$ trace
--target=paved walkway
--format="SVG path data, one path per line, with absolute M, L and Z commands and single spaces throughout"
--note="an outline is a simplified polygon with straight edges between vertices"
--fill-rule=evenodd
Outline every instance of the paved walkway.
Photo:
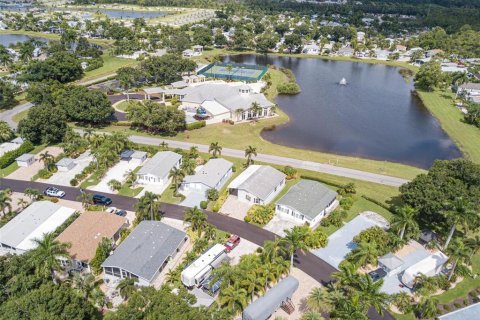
M 204 211 L 208 217 L 208 222 L 219 229 L 227 232 L 236 234 L 260 246 L 266 241 L 275 239 L 276 235 L 268 231 L 251 224 L 226 216 L 208 211 Z M 297 252 L 294 262 L 297 268 L 303 271 L 320 283 L 325 284 L 332 281 L 331 274 L 337 270 L 310 252 Z M 49 185 L 44 183 L 6 179 L 0 179 L 0 189 L 9 188 L 14 192 L 22 192 L 27 188 L 35 188 L 42 191 Z M 185 212 L 186 208 L 175 204 L 161 203 L 160 212 L 166 217 L 182 220 Z M 112 194 L 107 194 L 113 201 L 112 205 L 121 208 L 128 210 L 133 210 L 138 199 Z M 66 193 L 65 200 L 76 200 L 80 194 L 79 188 L 58 186 L 62 190 Z M 372 309 L 369 311 L 369 318 L 375 320 L 394 320 L 393 316 L 386 311 L 382 317 Z
M 283 166 L 289 165 L 297 168 L 345 177 L 360 180 L 372 182 L 397 187 L 409 181 L 404 179 L 378 174 L 352 169 L 314 162 L 296 159 L 259 153 L 255 159 L 257 161 L 276 164 Z M 166 142 L 170 147 L 175 148 L 188 149 L 192 146 L 196 146 L 200 152 L 208 153 L 209 146 L 208 145 L 179 141 L 165 139 L 161 138 L 140 136 L 130 136 L 130 140 L 135 143 L 159 146 L 162 142 Z M 244 159 L 244 151 L 235 149 L 223 148 L 222 151 L 222 155 L 231 157 Z

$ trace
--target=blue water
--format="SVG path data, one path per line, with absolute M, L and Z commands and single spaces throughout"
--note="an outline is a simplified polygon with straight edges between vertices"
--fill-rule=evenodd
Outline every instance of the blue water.
M 48 42 L 48 39 L 39 37 L 31 37 L 26 35 L 18 34 L 0 34 L 0 44 L 4 45 L 6 47 L 10 46 L 10 45 L 25 41 L 32 38 L 41 41 Z

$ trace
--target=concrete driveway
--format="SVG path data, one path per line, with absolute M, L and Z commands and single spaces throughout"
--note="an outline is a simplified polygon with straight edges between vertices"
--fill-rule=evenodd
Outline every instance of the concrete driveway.
M 49 154 L 55 157 L 59 155 L 62 151 L 62 149 L 58 147 L 47 147 L 39 153 L 35 155 L 35 162 L 28 167 L 20 167 L 8 176 L 6 178 L 26 181 L 30 181 L 34 175 L 38 174 L 38 171 L 44 168 L 44 163 L 39 161 L 39 155 L 48 151 Z
M 44 181 L 41 179 L 38 180 L 43 182 L 57 185 L 70 186 L 70 181 L 78 174 L 82 172 L 84 168 L 88 166 L 93 159 L 90 153 L 90 151 L 86 151 L 86 152 L 82 154 L 74 161 L 76 165 L 70 171 L 64 172 L 59 171 L 54 174 L 48 179 Z
M 251 206 L 251 204 L 239 201 L 237 197 L 232 195 L 229 195 L 220 210 L 220 212 L 229 216 L 243 221 L 248 211 Z
M 283 237 L 285 236 L 285 230 L 288 230 L 293 228 L 293 227 L 302 225 L 302 223 L 296 223 L 292 221 L 282 218 L 276 215 L 274 215 L 274 216 L 267 225 L 265 225 L 264 229 Z
M 99 184 L 95 185 L 97 186 L 89 187 L 88 189 L 101 192 L 112 193 L 112 189 L 108 186 L 108 182 L 114 179 L 122 182 L 125 180 L 124 175 L 130 170 L 134 170 L 138 165 L 138 163 L 133 163 L 126 161 L 122 160 L 114 166 L 108 170 L 107 174 L 103 177 Z
M 200 207 L 200 202 L 207 200 L 206 196 L 204 193 L 190 192 L 187 194 L 185 194 L 185 199 L 179 204 L 180 206 L 189 207 L 191 208 L 196 206 L 199 207 Z

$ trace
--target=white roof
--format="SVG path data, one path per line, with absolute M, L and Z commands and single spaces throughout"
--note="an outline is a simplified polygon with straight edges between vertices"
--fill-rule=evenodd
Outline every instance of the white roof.
M 182 274 L 182 279 L 186 278 L 190 279 L 193 278 L 201 271 L 207 266 L 211 264 L 218 255 L 225 251 L 225 246 L 221 244 L 216 244 L 209 249 L 198 258 L 195 261 L 182 271 L 181 276 Z
M 25 251 L 35 248 L 36 246 L 33 240 L 42 238 L 44 234 L 52 232 L 69 218 L 76 210 L 70 208 L 61 206 L 48 201 L 36 201 L 16 216 L 0 229 L 0 242 L 9 246 L 15 248 Z
M 164 89 L 160 87 L 153 87 L 151 88 L 144 88 L 143 91 L 147 94 L 156 94 L 165 92 L 165 89 Z
M 444 254 L 439 251 L 437 253 L 430 255 L 413 265 L 406 269 L 402 277 L 402 282 L 407 285 L 413 283 L 415 279 L 419 274 L 423 274 L 428 276 L 432 276 L 434 271 L 448 261 L 448 257 Z
M 1 144 L 0 145 L 0 156 L 2 156 L 6 153 L 10 151 L 18 149 L 20 146 L 20 144 L 9 142 L 5 142 Z
M 253 195 L 265 201 L 271 193 L 274 192 L 275 188 L 284 180 L 286 176 L 285 174 L 270 166 L 264 165 L 251 165 L 230 183 L 229 189 L 239 189 L 244 190 Z
M 27 153 L 23 154 L 15 159 L 17 161 L 28 161 L 34 157 L 34 155 L 32 154 Z
M 230 110 L 224 107 L 219 103 L 215 101 L 210 101 L 212 100 L 208 101 L 205 101 L 201 104 L 201 108 L 202 107 L 208 111 L 208 112 L 214 116 L 220 115 L 225 113 L 229 113 L 231 111 Z

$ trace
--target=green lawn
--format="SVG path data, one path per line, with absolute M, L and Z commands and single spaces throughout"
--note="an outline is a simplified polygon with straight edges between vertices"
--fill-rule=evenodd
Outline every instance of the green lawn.
M 119 103 L 115 106 L 115 110 L 116 108 L 117 110 L 125 112 L 127 107 L 129 103 L 127 101 L 123 101 Z
M 463 113 L 454 106 L 454 95 L 451 93 L 439 92 L 441 91 L 427 92 L 419 91 L 419 96 L 428 110 L 438 119 L 442 127 L 445 131 L 461 150 L 465 157 L 475 162 L 480 163 L 480 129 L 463 122 Z
M 354 169 L 410 179 L 425 171 L 416 167 L 390 162 L 357 158 L 346 156 L 330 154 L 315 151 L 299 149 L 283 146 L 269 142 L 261 138 L 260 134 L 264 128 L 279 125 L 289 121 L 288 115 L 278 109 L 279 116 L 250 123 L 232 125 L 223 123 L 209 125 L 203 128 L 191 131 L 182 132 L 173 137 L 168 137 L 168 139 L 197 143 L 208 144 L 215 141 L 219 142 L 220 146 L 244 150 L 248 145 L 252 145 L 257 148 L 257 152 L 267 154 L 282 156 L 304 160 L 305 159 L 321 163 L 326 163 Z M 107 131 L 123 131 L 132 135 L 141 135 L 150 136 L 147 133 L 136 131 L 123 127 L 117 127 L 114 126 L 103 129 Z M 285 76 L 280 70 L 269 70 L 273 82 L 278 83 L 285 80 Z M 276 90 L 273 84 L 267 91 L 267 95 L 271 100 L 275 97 Z
M 30 110 L 25 110 L 21 112 L 16 114 L 12 117 L 12 120 L 17 123 L 21 120 L 27 117 L 27 115 L 29 111 Z
M 97 78 L 104 77 L 112 75 L 112 77 L 117 70 L 122 67 L 130 66 L 134 66 L 138 64 L 138 61 L 132 59 L 128 59 L 120 58 L 114 56 L 110 56 L 108 53 L 104 53 L 102 56 L 104 63 L 102 67 L 97 69 L 86 72 L 83 78 L 78 82 L 80 83 L 91 80 Z

